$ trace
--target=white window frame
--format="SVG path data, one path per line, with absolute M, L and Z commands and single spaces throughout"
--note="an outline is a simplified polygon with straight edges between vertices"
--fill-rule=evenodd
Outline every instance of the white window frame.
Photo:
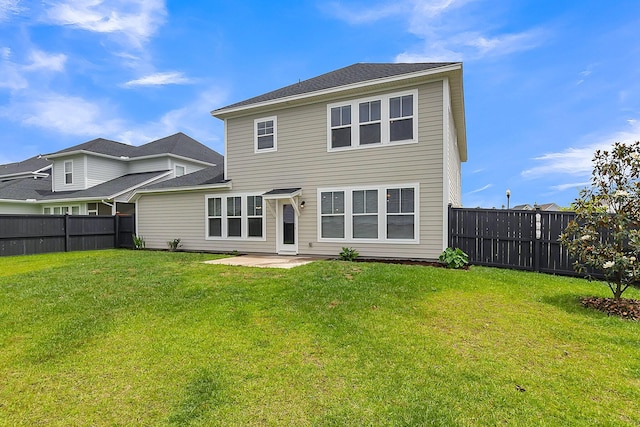
M 63 164 L 63 181 L 64 185 L 73 185 L 74 181 L 73 164 L 73 160 L 65 160 Z M 70 176 L 70 182 L 67 182 L 67 176 Z M 69 165 L 69 171 L 67 171 L 67 165 Z
M 48 215 L 80 215 L 82 214 L 80 205 L 52 205 L 43 207 L 43 214 Z M 74 213 L 74 209 L 77 211 Z
M 174 175 L 176 178 L 187 174 L 187 169 L 186 165 L 180 164 L 175 164 L 174 167 Z M 178 169 L 181 168 L 182 168 L 183 173 L 181 174 L 178 173 Z
M 327 104 L 327 152 L 335 152 L 358 149 L 364 149 L 385 146 L 391 146 L 418 143 L 418 89 L 390 93 Z M 412 119 L 412 138 L 405 140 L 391 141 L 390 136 L 390 126 L 392 119 L 390 116 L 390 99 L 395 98 L 402 97 L 412 95 L 413 115 L 409 117 Z M 378 143 L 364 144 L 360 144 L 360 126 L 366 124 L 377 123 L 377 120 L 360 123 L 360 104 L 373 101 L 380 101 L 381 107 L 381 117 L 379 121 L 381 126 L 381 141 Z M 332 133 L 331 112 L 332 108 L 340 107 L 351 106 L 351 146 L 332 148 Z
M 205 224 L 205 240 L 209 240 L 252 241 L 266 241 L 267 237 L 265 206 L 264 197 L 262 200 L 262 237 L 248 237 L 248 219 L 259 217 L 256 215 L 249 215 L 247 197 L 262 196 L 263 192 L 257 193 L 230 193 L 208 194 L 204 196 Z M 221 198 L 221 236 L 210 236 L 209 223 L 209 219 L 215 216 L 209 216 L 208 208 L 209 200 L 213 198 Z M 227 215 L 227 198 L 232 198 L 235 197 L 241 197 L 241 216 L 236 217 Z M 241 236 L 228 236 L 228 218 L 241 218 Z
M 377 244 L 420 244 L 420 212 L 419 208 L 420 194 L 420 187 L 419 183 L 400 183 L 398 184 L 366 185 L 358 186 L 329 187 L 317 189 L 317 238 L 319 242 L 347 243 L 362 244 L 368 243 Z M 387 238 L 387 209 L 386 205 L 388 189 L 397 189 L 400 188 L 412 188 L 414 191 L 414 226 L 413 239 L 391 239 Z M 353 191 L 378 190 L 378 238 L 353 238 L 353 217 L 361 214 L 353 214 Z M 322 220 L 321 205 L 322 201 L 321 196 L 323 192 L 340 192 L 344 192 L 345 202 L 344 213 L 345 223 L 344 238 L 326 238 L 322 237 Z
M 272 116 L 268 117 L 260 118 L 254 120 L 254 152 L 257 153 L 272 152 L 277 151 L 277 116 Z M 267 136 L 265 135 L 259 135 L 258 130 L 259 124 L 264 123 L 269 121 L 273 121 L 273 147 L 265 148 L 259 148 L 258 141 L 260 136 Z

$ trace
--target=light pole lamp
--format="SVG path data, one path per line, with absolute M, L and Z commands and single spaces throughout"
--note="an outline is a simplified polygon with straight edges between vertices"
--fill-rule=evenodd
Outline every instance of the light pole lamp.
M 511 193 L 509 189 L 506 190 L 507 205 L 507 209 L 511 208 L 510 207 L 510 199 Z

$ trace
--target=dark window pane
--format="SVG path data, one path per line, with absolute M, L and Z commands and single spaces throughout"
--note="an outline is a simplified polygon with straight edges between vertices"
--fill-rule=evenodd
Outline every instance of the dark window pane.
M 377 213 L 378 211 L 378 191 L 376 190 L 367 190 L 366 193 L 366 212 L 369 213 Z
M 332 212 L 332 192 L 322 192 L 321 195 L 321 213 L 324 214 L 331 214 Z
M 333 192 L 333 213 L 337 214 L 341 214 L 344 213 L 344 192 L 340 191 L 341 192 Z
M 208 199 L 208 216 L 221 216 L 221 204 L 222 200 L 219 198 L 210 198 L 212 199 Z
M 390 98 L 390 117 L 392 118 L 396 118 L 401 117 L 401 99 L 398 97 L 394 98 Z
M 342 125 L 346 125 L 351 124 L 351 106 L 346 106 L 342 107 L 342 118 L 341 123 Z
M 403 188 L 401 191 L 401 213 L 411 213 L 415 212 L 414 207 L 414 188 Z
M 261 136 L 258 137 L 258 149 L 266 149 L 273 148 L 274 146 L 274 137 L 272 133 L 271 135 Z
M 332 148 L 347 147 L 351 146 L 351 130 L 350 126 L 345 128 L 333 129 L 332 132 Z
M 354 214 L 366 213 L 365 212 L 365 192 L 363 191 L 354 191 L 352 197 L 353 201 L 353 205 L 352 209 Z
M 413 119 L 405 119 L 399 120 L 391 121 L 390 126 L 390 141 L 396 141 L 409 140 L 413 139 Z
M 240 237 L 241 235 L 241 222 L 242 222 L 241 218 L 228 218 L 228 236 L 231 237 Z
M 387 213 L 400 213 L 400 189 L 387 189 Z
M 227 215 L 230 216 L 240 216 L 242 215 L 241 204 L 241 197 L 228 197 L 227 200 Z
M 372 101 L 370 104 L 370 119 L 371 121 L 380 120 L 381 118 L 381 101 L 377 100 L 379 101 Z
M 359 106 L 359 122 L 361 123 L 365 123 L 370 121 L 369 107 L 369 103 L 364 102 L 366 103 L 360 103 Z
M 414 239 L 414 215 L 387 215 L 387 239 Z
M 402 117 L 406 117 L 413 116 L 413 95 L 402 96 Z
M 248 221 L 248 236 L 251 237 L 262 237 L 262 219 L 260 218 L 249 218 Z
M 323 216 L 322 219 L 322 234 L 321 232 L 323 238 L 344 238 L 344 216 Z
M 381 142 L 381 127 L 380 123 L 373 123 L 375 124 L 360 125 L 360 145 L 372 144 Z
M 340 107 L 335 107 L 331 109 L 331 126 L 333 127 L 340 126 L 341 124 L 341 120 Z
M 378 238 L 378 219 L 377 215 L 359 215 L 353 217 L 353 238 Z
M 222 234 L 222 219 L 220 218 L 213 218 L 209 219 L 209 236 L 216 237 L 220 237 Z

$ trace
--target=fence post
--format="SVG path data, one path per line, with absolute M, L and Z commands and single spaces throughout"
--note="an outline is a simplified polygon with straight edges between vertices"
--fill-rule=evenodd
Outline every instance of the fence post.
M 65 252 L 69 252 L 70 248 L 70 241 L 69 218 L 69 214 L 67 213 L 64 218 L 65 238 Z
M 534 251 L 533 249 L 534 255 L 534 271 L 539 272 L 540 270 L 541 241 L 542 236 L 541 225 L 541 212 L 540 208 L 536 203 L 535 208 L 535 230 Z
M 116 249 L 119 249 L 120 245 L 120 236 L 119 232 L 120 226 L 120 218 L 118 215 L 114 215 L 114 233 L 115 231 L 114 238 L 114 245 Z

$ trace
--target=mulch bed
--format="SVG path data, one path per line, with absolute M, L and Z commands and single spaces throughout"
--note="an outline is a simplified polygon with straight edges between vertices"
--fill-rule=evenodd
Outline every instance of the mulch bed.
M 611 315 L 618 316 L 625 319 L 637 321 L 640 321 L 640 300 L 628 299 L 622 299 L 616 300 L 612 298 L 590 297 L 584 297 L 580 300 L 583 306 L 604 312 L 611 316 Z

